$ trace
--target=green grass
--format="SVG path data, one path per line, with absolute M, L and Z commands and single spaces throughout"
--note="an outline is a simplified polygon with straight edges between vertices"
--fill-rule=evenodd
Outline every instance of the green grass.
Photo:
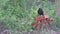
M 34 23 L 34 17 L 38 15 L 37 12 L 38 8 L 41 7 L 45 13 L 47 13 L 49 16 L 54 18 L 55 19 L 57 20 L 53 23 L 52 23 L 51 27 L 52 26 L 51 28 L 53 29 L 56 27 L 57 29 L 56 25 L 59 24 L 60 24 L 60 20 L 59 16 L 56 15 L 56 5 L 51 3 L 52 2 L 46 1 L 41 2 L 43 3 L 43 7 L 42 4 L 40 4 L 37 6 L 36 4 L 37 0 L 33 0 L 33 3 L 32 1 L 31 3 L 32 0 L 14 0 L 16 1 L 12 0 L 8 0 L 4 1 L 5 3 L 2 2 L 4 0 L 0 0 L 1 1 L 0 7 L 1 5 L 0 10 L 0 20 L 3 22 L 4 26 L 10 29 L 15 30 L 19 28 L 20 29 L 23 31 L 30 31 L 32 29 L 32 25 L 30 24 Z M 42 0 L 38 0 L 40 1 Z M 55 25 L 53 25 L 53 24 L 54 24 Z M 59 25 L 59 27 L 60 27 L 60 26 Z M 54 28 L 53 28 L 53 27 L 54 27 Z

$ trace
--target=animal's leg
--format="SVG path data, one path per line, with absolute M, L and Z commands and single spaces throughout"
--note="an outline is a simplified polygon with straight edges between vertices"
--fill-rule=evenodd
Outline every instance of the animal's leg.
M 38 22 L 36 19 L 35 23 L 31 24 L 34 26 L 37 26 Z
M 49 24 L 47 23 L 45 23 L 46 30 L 48 30 Z
M 36 26 L 36 29 L 38 29 L 38 23 Z
M 42 27 L 42 23 L 40 23 L 40 30 Z

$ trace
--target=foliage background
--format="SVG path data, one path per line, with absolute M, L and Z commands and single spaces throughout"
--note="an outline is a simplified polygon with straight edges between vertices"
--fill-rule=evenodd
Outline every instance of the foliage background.
M 54 18 L 55 20 L 51 25 L 51 27 L 50 28 L 54 30 L 59 30 L 60 28 L 60 16 L 57 16 L 56 11 L 56 4 L 51 2 L 52 1 L 46 0 L 0 0 L 0 23 L 1 21 L 5 28 L 6 27 L 9 29 L 15 30 L 19 29 L 21 31 L 31 31 L 32 29 L 32 25 L 30 24 L 34 23 L 34 17 L 38 15 L 37 12 L 38 8 L 42 8 L 44 12 L 48 14 L 49 16 Z

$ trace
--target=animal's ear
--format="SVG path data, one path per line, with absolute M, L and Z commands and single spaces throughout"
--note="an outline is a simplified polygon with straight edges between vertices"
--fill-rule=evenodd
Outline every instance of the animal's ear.
M 44 15 L 42 8 L 39 8 L 38 11 L 39 16 L 40 15 Z

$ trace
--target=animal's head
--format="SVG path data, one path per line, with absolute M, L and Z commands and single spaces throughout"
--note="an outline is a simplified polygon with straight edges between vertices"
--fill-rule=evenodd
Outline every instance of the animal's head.
M 38 12 L 39 15 L 44 15 L 44 13 L 41 7 L 40 9 L 39 7 Z

